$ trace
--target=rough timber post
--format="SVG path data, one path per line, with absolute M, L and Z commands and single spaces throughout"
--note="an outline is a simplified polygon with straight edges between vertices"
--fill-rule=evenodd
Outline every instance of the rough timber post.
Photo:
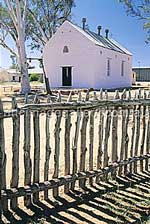
M 108 107 L 107 105 L 106 108 L 106 119 L 105 126 L 104 141 L 104 149 L 103 147 L 104 154 L 103 167 L 107 167 L 108 165 L 109 158 L 108 155 L 108 141 L 110 136 L 110 132 L 111 118 L 111 112 Z M 105 92 L 105 99 L 108 100 L 108 93 L 106 89 Z
M 129 140 L 128 129 L 130 114 L 130 108 L 128 108 L 127 111 L 126 121 L 125 130 L 125 152 L 124 159 L 127 160 L 128 158 L 128 154 Z M 127 175 L 128 169 L 127 170 L 128 166 L 126 164 L 124 167 L 124 175 Z M 132 99 L 131 98 L 131 94 L 129 89 L 129 91 L 128 94 L 129 92 L 128 100 Z
M 103 166 L 104 168 L 108 166 L 109 161 L 108 150 L 108 143 L 110 135 L 111 119 L 111 111 L 108 106 L 105 107 L 106 111 L 105 109 L 106 115 L 105 129 L 104 136 L 104 144 L 103 149 L 104 153 L 103 158 Z M 108 100 L 108 93 L 106 89 L 105 92 L 105 99 Z M 106 181 L 107 181 L 108 175 L 109 174 L 105 174 L 103 179 Z
M 0 118 L 0 194 L 1 196 L 1 192 L 2 188 L 4 191 L 6 188 L 6 160 L 5 145 L 5 141 L 4 126 L 4 122 L 3 118 Z M 3 199 L 3 201 L 1 198 L 0 203 L 1 208 L 3 211 L 7 211 L 8 209 L 8 201 L 7 199 Z M 2 115 L 4 111 L 3 110 L 3 104 L 0 98 L 0 113 L 2 113 Z M 0 213 L 1 215 L 1 210 Z
M 56 178 L 58 178 L 59 172 L 59 166 L 60 150 L 60 133 L 61 129 L 60 127 L 62 115 L 62 112 L 60 111 L 56 111 L 56 120 L 54 133 L 55 139 L 55 147 L 54 162 L 54 172 L 53 176 L 54 180 Z M 56 197 L 57 197 L 59 192 L 58 193 L 58 188 L 54 188 L 53 191 L 53 196 Z
M 142 112 L 143 110 L 142 115 L 142 121 L 143 127 L 142 132 L 142 136 L 140 148 L 140 155 L 142 156 L 144 153 L 145 140 L 146 138 L 145 139 L 146 133 L 146 106 L 143 105 Z M 140 160 L 140 171 L 143 172 L 143 160 Z M 144 90 L 144 99 L 146 99 L 146 93 Z
M 81 130 L 81 146 L 80 161 L 80 171 L 83 172 L 85 171 L 85 165 L 86 153 L 87 149 L 86 146 L 86 142 L 87 124 L 89 117 L 88 113 L 89 112 L 85 111 L 84 110 L 83 115 Z M 79 186 L 82 188 L 86 187 L 85 186 L 85 181 L 84 179 L 79 181 Z
M 136 121 L 136 126 L 135 139 L 135 143 L 134 150 L 135 148 L 134 152 L 134 156 L 137 156 L 138 155 L 139 143 L 140 139 L 139 141 L 140 137 L 140 122 L 141 110 L 141 106 L 137 106 Z M 137 162 L 137 161 L 134 161 L 134 173 L 137 173 L 137 167 L 138 169 Z M 138 95 L 138 99 L 140 99 L 141 95 L 141 91 L 139 89 Z
M 25 110 L 24 115 L 24 173 L 25 171 L 24 184 L 25 186 L 29 186 L 31 183 L 32 169 L 32 165 L 30 153 L 30 145 L 31 123 L 31 117 L 30 110 Z M 30 195 L 26 195 L 24 198 L 24 204 L 27 208 L 31 203 L 31 197 Z M 26 94 L 25 102 L 27 105 L 28 101 L 28 97 Z
M 104 161 L 103 166 L 104 168 L 108 166 L 109 157 L 108 156 L 108 142 L 110 134 L 111 119 L 111 110 L 110 112 L 108 108 L 107 112 L 107 116 L 106 119 L 105 128 L 104 143 Z
M 11 188 L 16 188 L 18 187 L 19 179 L 19 147 L 20 129 L 20 115 L 16 114 L 18 115 L 13 115 L 12 119 L 13 121 L 13 129 L 12 146 L 12 174 L 11 185 L 10 183 Z M 12 209 L 16 209 L 18 205 L 18 200 L 15 196 L 10 202 L 10 205 Z M 12 101 L 12 109 L 17 109 L 17 103 L 15 98 L 13 98 Z
M 136 106 L 133 106 L 132 114 L 133 112 L 132 117 L 132 130 L 131 139 L 130 154 L 130 158 L 134 157 L 133 156 L 134 145 L 135 135 L 135 116 Z M 130 163 L 130 173 L 134 172 L 133 171 L 133 163 Z M 135 101 L 135 96 L 134 99 Z
M 114 107 L 114 109 L 112 115 L 113 116 L 112 119 L 112 149 L 111 158 L 111 162 L 114 163 L 118 161 L 118 111 L 119 113 L 118 107 Z M 114 99 L 119 99 L 119 92 L 118 89 L 115 93 Z M 112 173 L 112 177 L 114 177 L 114 179 L 116 175 L 116 171 L 115 169 Z
M 51 112 L 48 111 L 46 114 L 46 125 L 45 129 L 46 135 L 46 140 L 45 153 L 45 157 L 44 172 L 44 181 L 48 181 L 49 173 L 49 164 L 51 152 L 50 141 L 50 120 Z M 48 198 L 48 190 L 45 190 L 44 193 L 44 199 L 47 200 Z M 48 104 L 50 101 L 50 99 L 48 99 Z
M 122 161 L 124 157 L 125 147 L 126 134 L 125 130 L 126 126 L 126 110 L 122 110 L 122 133 L 121 144 L 120 157 L 120 161 Z M 123 101 L 126 97 L 126 90 L 124 90 L 121 97 Z M 119 167 L 119 169 L 118 174 L 121 175 L 122 173 L 122 167 Z
M 70 174 L 70 139 L 71 123 L 71 113 L 70 111 L 66 111 L 65 116 L 65 148 L 64 152 L 65 164 L 65 176 Z M 64 188 L 64 192 L 66 193 L 70 192 L 69 191 L 70 184 L 68 183 L 66 184 L 65 184 Z M 72 99 L 72 93 L 71 91 L 68 98 L 68 102 L 70 102 Z
M 78 110 L 77 111 L 77 116 L 76 120 L 77 119 L 75 123 L 75 134 L 72 145 L 73 155 L 73 159 L 72 164 L 73 162 L 73 170 L 72 174 L 75 174 L 77 171 L 77 149 L 79 134 L 80 129 L 81 113 L 80 109 Z M 79 92 L 78 97 L 78 102 L 82 101 L 81 100 L 81 92 Z M 75 181 L 71 183 L 71 189 L 73 190 L 75 186 Z
M 39 183 L 40 173 L 40 127 L 39 116 L 39 112 L 37 111 L 35 111 L 33 115 L 33 119 L 34 133 L 34 161 L 33 178 L 33 182 L 35 183 Z M 33 194 L 33 201 L 34 203 L 38 202 L 39 198 L 39 193 L 37 192 Z M 34 102 L 37 103 L 39 103 L 37 96 L 35 96 Z
M 103 137 L 104 129 L 103 131 L 104 127 L 103 128 L 104 124 L 104 117 L 103 110 L 101 107 L 99 110 L 99 117 L 100 115 L 99 119 L 98 134 L 98 146 L 97 161 L 97 169 L 101 169 L 102 167 L 102 157 L 103 153 L 102 149 L 103 141 Z M 100 91 L 99 100 L 102 100 L 103 98 L 103 90 L 101 89 Z M 99 177 L 98 175 L 96 178 L 96 183 L 98 183 L 100 178 Z
M 150 152 L 150 106 L 148 106 L 148 113 L 147 128 L 146 143 L 146 154 L 149 154 Z M 148 171 L 149 169 L 149 161 L 148 157 L 145 161 L 145 170 Z M 150 98 L 150 93 L 149 91 L 148 98 L 149 100 Z
M 92 110 L 90 113 L 90 128 L 89 133 L 90 137 L 89 152 L 89 170 L 92 171 L 93 169 L 93 154 L 94 140 L 94 118 L 95 110 Z M 92 186 L 93 182 L 93 178 L 90 178 L 89 181 L 89 182 Z

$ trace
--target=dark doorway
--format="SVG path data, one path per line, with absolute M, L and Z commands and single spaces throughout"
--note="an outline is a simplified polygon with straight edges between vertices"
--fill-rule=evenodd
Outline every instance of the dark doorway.
M 62 86 L 72 86 L 72 67 L 62 67 Z

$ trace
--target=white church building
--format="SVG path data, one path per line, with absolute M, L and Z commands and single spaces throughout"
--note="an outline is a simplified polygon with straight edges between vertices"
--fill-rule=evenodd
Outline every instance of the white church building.
M 105 31 L 105 37 L 101 35 L 101 26 L 98 26 L 98 30 L 97 33 L 93 32 L 86 28 L 86 20 L 87 19 L 83 18 L 83 27 L 81 28 L 68 21 L 65 21 L 49 41 L 44 48 L 43 53 L 43 58 L 45 70 L 46 74 L 49 79 L 51 88 L 58 87 L 87 88 L 92 88 L 97 89 L 104 88 L 108 89 L 115 88 L 127 87 L 131 86 L 132 80 L 132 54 L 128 50 L 123 47 L 117 42 L 111 38 L 109 38 L 109 31 L 107 28 Z

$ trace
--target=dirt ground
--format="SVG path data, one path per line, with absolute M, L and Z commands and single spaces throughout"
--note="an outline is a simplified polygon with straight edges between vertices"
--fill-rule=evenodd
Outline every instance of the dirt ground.
M 61 196 L 57 201 L 53 201 L 45 202 L 43 199 L 39 205 L 33 205 L 33 208 L 28 210 L 23 207 L 22 198 L 20 199 L 20 209 L 19 213 L 10 213 L 11 221 L 9 217 L 5 217 L 4 223 L 29 223 L 30 215 L 32 220 L 30 223 L 65 223 L 63 224 L 72 223 L 70 224 L 79 223 L 99 224 L 104 223 L 140 223 L 139 221 L 144 216 L 148 215 L 150 211 L 150 194 L 149 187 L 150 173 L 140 174 L 138 176 L 132 176 L 133 183 L 137 180 L 143 180 L 143 185 L 139 182 L 135 183 L 134 188 L 126 187 L 124 182 L 124 186 L 123 190 L 118 190 L 105 194 L 107 190 L 112 189 L 115 183 L 108 185 L 104 183 L 97 185 L 82 192 L 78 191 L 67 196 L 63 194 L 63 187 L 60 188 Z M 7 172 L 7 187 L 10 188 L 12 163 L 12 139 L 13 131 L 12 118 L 4 119 L 5 135 L 5 141 L 7 161 L 6 174 Z M 45 132 L 46 117 L 45 114 L 40 114 L 40 144 L 41 148 L 40 157 L 40 181 L 44 181 L 44 173 L 45 151 L 46 147 Z M 23 115 L 20 116 L 20 144 L 19 177 L 19 186 L 23 186 L 24 182 L 24 153 L 23 149 L 24 141 L 24 136 Z M 49 179 L 51 179 L 54 172 L 54 154 L 55 144 L 54 133 L 56 117 L 54 113 L 50 118 L 50 146 L 52 151 L 50 159 Z M 60 159 L 59 176 L 64 176 L 64 171 L 65 161 L 64 157 L 65 113 L 61 121 L 60 144 Z M 94 168 L 95 170 L 97 165 L 98 141 L 99 112 L 96 112 L 94 120 Z M 8 93 L 1 93 L 5 109 L 11 109 L 11 93 L 8 89 Z M 90 123 L 88 120 L 87 129 L 87 137 L 86 168 L 88 171 L 89 167 L 89 137 Z M 31 153 L 32 165 L 33 167 L 34 149 L 33 118 L 31 114 Z M 71 120 L 72 125 L 70 134 L 71 140 L 71 148 L 75 132 L 76 113 L 72 113 Z M 131 146 L 132 116 L 130 117 L 128 132 L 129 138 L 129 150 Z M 122 135 L 120 130 L 118 133 L 118 158 L 120 158 L 121 139 Z M 113 141 L 111 132 L 108 145 L 109 153 L 109 157 L 111 158 L 112 141 Z M 78 171 L 79 167 L 81 142 L 80 143 L 81 135 L 79 135 L 78 148 Z M 121 130 L 121 117 L 119 117 L 118 129 Z M 105 190 L 101 197 L 99 193 L 99 188 Z M 71 150 L 71 171 L 73 166 L 72 161 L 73 154 Z M 122 184 L 119 179 L 116 185 L 122 187 Z M 41 219 L 48 211 L 48 217 Z M 149 86 L 145 86 L 146 90 L 150 90 Z M 109 95 L 111 97 L 115 94 L 110 92 Z M 104 126 L 106 121 L 106 113 L 104 119 Z M 141 133 L 143 127 L 141 121 Z M 81 129 L 82 120 L 81 118 L 80 129 Z M 133 94 L 137 90 L 132 90 Z M 49 193 L 51 199 L 51 190 Z M 36 222 L 39 218 L 40 222 Z M 42 193 L 40 198 L 42 199 Z M 33 172 L 32 177 L 33 179 Z
M 61 193 L 61 196 L 56 199 L 52 199 L 52 198 L 47 201 L 43 200 L 41 194 L 41 200 L 37 203 L 32 205 L 27 209 L 21 202 L 19 208 L 14 211 L 10 210 L 3 218 L 2 224 L 8 223 L 21 224 L 89 224 L 150 224 L 150 172 L 142 173 L 126 177 L 118 177 L 115 182 L 111 180 L 107 183 L 101 182 L 99 184 L 95 184 L 91 187 L 87 185 L 87 187 L 83 190 L 79 189 L 66 195 L 66 194 Z

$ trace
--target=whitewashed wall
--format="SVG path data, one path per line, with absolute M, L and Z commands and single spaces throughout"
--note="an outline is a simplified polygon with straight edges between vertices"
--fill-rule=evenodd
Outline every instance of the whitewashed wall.
M 98 46 L 77 29 L 70 23 L 67 20 L 60 28 L 57 32 L 51 39 L 44 48 L 43 55 L 45 70 L 50 82 L 51 87 L 62 87 L 62 66 L 73 66 L 72 79 L 72 86 L 75 88 L 105 88 L 126 87 L 131 85 L 131 60 L 132 60 L 131 56 L 126 55 L 109 50 Z M 111 75 L 108 77 L 106 73 L 106 62 L 108 57 L 111 58 Z M 125 62 L 125 74 L 122 78 L 121 73 L 121 62 L 123 59 Z M 69 50 L 69 53 L 63 53 L 64 46 L 68 46 Z M 99 52 L 102 51 L 102 54 Z M 117 55 L 117 58 L 114 56 Z

